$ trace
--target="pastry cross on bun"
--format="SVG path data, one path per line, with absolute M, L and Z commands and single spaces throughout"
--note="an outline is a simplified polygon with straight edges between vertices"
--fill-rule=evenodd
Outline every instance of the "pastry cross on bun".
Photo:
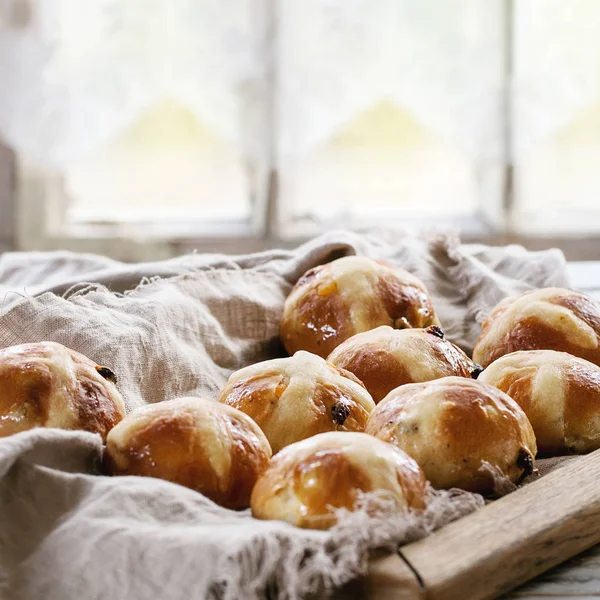
M 407 329 L 397 330 L 387 326 L 382 326 L 367 332 L 357 334 L 339 345 L 330 355 L 327 360 L 336 366 L 351 372 L 360 379 L 377 403 L 396 387 L 409 383 L 428 381 L 446 376 L 477 377 L 481 369 L 461 350 L 445 338 L 441 329 L 435 325 L 425 329 Z
M 267 468 L 259 478 L 252 493 L 251 504 L 253 516 L 262 519 L 281 520 L 304 528 L 327 529 L 336 523 L 335 509 L 342 508 L 352 510 L 361 492 L 379 491 L 393 497 L 400 507 L 424 509 L 426 501 L 426 479 L 414 460 L 393 446 L 363 433 L 350 433 L 330 432 L 317 435 L 287 447 L 272 458 Z
M 507 298 L 495 307 L 483 325 L 481 333 L 475 345 L 473 359 L 485 367 L 501 356 L 516 351 L 546 349 L 566 352 L 600 365 L 600 308 L 595 302 L 583 294 L 563 288 L 544 288 L 524 293 L 520 296 Z
M 179 484 L 202 493 L 219 505 L 234 509 L 248 508 L 251 491 L 258 476 L 266 466 L 271 455 L 269 444 L 259 427 L 246 415 L 226 405 L 200 398 L 188 397 L 150 405 L 134 410 L 109 433 L 104 458 L 105 472 L 114 475 L 134 475 L 155 477 Z
M 315 267 L 303 275 L 293 288 L 285 303 L 280 328 L 281 339 L 287 351 L 292 354 L 299 350 L 309 351 L 325 358 L 339 344 L 353 335 L 383 325 L 388 325 L 397 328 L 423 327 L 439 324 L 425 286 L 417 277 L 390 263 L 357 256 L 349 256 Z
M 586 452 L 600 448 L 600 367 L 590 362 L 563 352 L 548 350 L 520 351 L 503 356 L 489 365 L 482 375 L 481 380 L 509 394 L 521 407 L 529 418 L 535 433 L 539 450 L 543 455 L 555 455 L 570 452 Z
M 435 488 L 459 487 L 472 492 L 488 493 L 493 491 L 493 479 L 482 469 L 484 461 L 514 482 L 531 473 L 537 451 L 534 432 L 523 410 L 508 395 L 493 387 L 473 380 L 459 377 L 448 377 L 428 382 L 409 384 L 396 388 L 371 413 L 366 432 L 395 445 L 414 458 Z
M 233 373 L 219 396 L 219 401 L 242 411 L 250 416 L 264 431 L 275 454 L 285 446 L 316 434 L 328 431 L 363 431 L 370 412 L 375 407 L 372 398 L 359 380 L 353 375 L 328 363 L 323 359 L 307 352 L 299 351 L 293 357 L 264 361 L 247 367 Z
M 98 365 L 83 355 L 56 342 L 41 342 L 20 345 L 0 349 L 0 438 L 37 427 L 58 428 L 72 430 L 83 430 L 99 434 L 105 439 L 110 429 L 125 417 L 125 405 L 116 385 L 116 375 L 107 367 Z

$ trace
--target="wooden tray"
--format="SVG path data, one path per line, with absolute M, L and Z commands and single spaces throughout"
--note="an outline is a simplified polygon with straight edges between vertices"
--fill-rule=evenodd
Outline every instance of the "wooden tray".
M 422 540 L 403 546 L 397 554 L 373 561 L 368 575 L 347 585 L 335 595 L 341 598 L 371 598 L 379 600 L 466 600 L 493 599 L 600 542 L 600 450 L 571 462 L 538 480 L 445 527 Z

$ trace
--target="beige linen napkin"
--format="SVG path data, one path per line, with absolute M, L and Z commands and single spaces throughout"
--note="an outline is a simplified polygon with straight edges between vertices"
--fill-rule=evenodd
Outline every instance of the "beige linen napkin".
M 394 261 L 425 281 L 447 336 L 470 352 L 483 317 L 501 298 L 535 287 L 567 285 L 564 256 L 557 250 L 531 253 L 519 247 L 494 248 L 462 245 L 454 236 L 438 235 L 428 238 L 395 231 L 378 231 L 363 235 L 334 231 L 294 250 L 269 252 L 245 256 L 193 255 L 159 263 L 129 265 L 100 257 L 67 253 L 9 254 L 0 257 L 0 347 L 48 339 L 65 344 L 115 371 L 129 410 L 146 403 L 197 393 L 214 399 L 231 371 L 254 362 L 285 354 L 278 339 L 278 326 L 284 300 L 295 280 L 309 268 L 344 255 L 359 254 Z M 482 505 L 480 496 L 457 492 L 439 493 L 425 515 L 391 514 L 382 500 L 380 517 L 368 517 L 365 511 L 342 515 L 339 526 L 328 532 L 302 531 L 283 523 L 255 521 L 247 511 L 235 512 L 218 507 L 198 493 L 160 480 L 130 477 L 110 478 L 93 474 L 103 452 L 99 438 L 88 433 L 36 430 L 0 440 L 0 596 L 16 600 L 33 598 L 62 599 L 233 598 L 295 597 L 343 583 L 366 569 L 369 550 L 414 539 Z

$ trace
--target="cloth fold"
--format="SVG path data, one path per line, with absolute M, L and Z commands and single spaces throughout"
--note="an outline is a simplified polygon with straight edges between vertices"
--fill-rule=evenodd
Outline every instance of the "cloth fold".
M 294 282 L 309 268 L 344 255 L 359 254 L 393 261 L 421 278 L 427 286 L 448 338 L 471 351 L 481 320 L 502 297 L 542 286 L 568 286 L 564 258 L 558 250 L 530 253 L 519 247 L 494 248 L 462 245 L 456 237 L 447 235 L 418 236 L 396 231 L 378 231 L 363 235 L 334 231 L 293 250 L 273 251 L 245 256 L 193 255 L 159 263 L 128 265 L 101 257 L 65 253 L 7 254 L 0 257 L 0 347 L 45 339 L 62 343 L 115 370 L 128 409 L 184 395 L 215 397 L 231 372 L 253 362 L 283 355 L 277 332 L 283 303 Z M 96 474 L 102 451 L 100 439 L 89 433 L 39 429 L 0 440 L 0 596 L 17 600 L 42 597 L 50 599 L 127 597 L 134 600 L 152 597 L 249 599 L 265 597 L 296 598 L 343 583 L 365 570 L 370 550 L 413 540 L 483 505 L 482 497 L 464 492 L 435 493 L 427 511 L 422 515 L 399 513 L 379 498 L 365 498 L 371 509 L 341 515 L 339 525 L 328 532 L 302 531 L 284 523 L 253 520 L 248 511 L 235 512 L 220 508 L 196 492 L 159 480 L 130 477 L 109 478 Z

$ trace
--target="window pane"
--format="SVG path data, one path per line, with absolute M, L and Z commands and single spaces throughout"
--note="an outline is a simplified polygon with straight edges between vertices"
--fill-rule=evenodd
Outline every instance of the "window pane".
M 600 4 L 596 0 L 519 0 L 515 6 L 514 115 L 515 183 L 515 227 L 527 231 L 600 231 L 600 180 L 597 173 L 600 159 Z
M 190 112 L 174 103 L 165 102 L 139 119 L 137 123 L 93 155 L 67 169 L 64 173 L 68 196 L 73 199 L 69 215 L 71 220 L 82 221 L 175 220 L 200 218 L 207 221 L 250 218 L 250 181 L 243 162 L 233 147 L 213 133 Z
M 270 102 L 267 87 L 268 0 L 149 0 L 145 2 L 81 2 L 77 0 L 57 0 L 53 2 L 9 2 L 0 13 L 0 78 L 6 85 L 0 87 L 0 131 L 22 162 L 61 178 L 70 204 L 70 220 L 130 221 L 199 220 L 210 224 L 215 220 L 249 221 L 254 190 L 266 179 L 269 134 L 265 116 Z M 65 203 L 58 185 L 48 185 L 47 195 L 61 210 L 50 230 L 60 230 Z M 9 4 L 29 5 L 15 12 Z
M 468 158 L 420 124 L 406 111 L 393 104 L 385 102 L 372 108 L 335 132 L 327 142 L 314 150 L 309 156 L 290 165 L 285 171 L 282 188 L 283 196 L 291 202 L 291 209 L 296 216 L 316 216 L 328 218 L 344 215 L 350 218 L 372 215 L 375 211 L 382 217 L 402 211 L 418 213 L 423 210 L 447 213 L 473 212 L 477 205 L 477 192 L 475 179 Z
M 482 202 L 497 202 L 501 194 L 501 174 L 504 158 L 503 97 L 504 49 L 504 1 L 438 0 L 381 0 L 376 3 L 359 0 L 340 2 L 320 0 L 290 0 L 279 2 L 277 97 L 278 150 L 282 197 L 289 221 L 302 217 L 363 219 L 373 214 L 382 219 L 392 216 L 472 214 L 480 208 Z

